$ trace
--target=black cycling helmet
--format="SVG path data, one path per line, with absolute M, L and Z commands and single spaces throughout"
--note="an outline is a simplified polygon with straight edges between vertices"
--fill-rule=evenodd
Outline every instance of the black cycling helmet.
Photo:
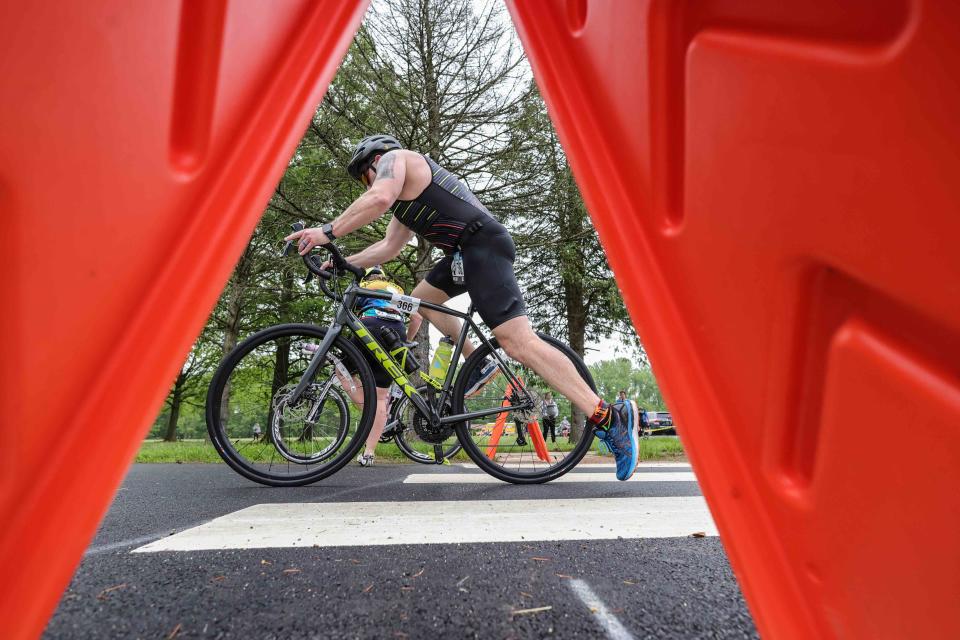
M 390 151 L 404 148 L 395 137 L 383 134 L 375 134 L 364 138 L 355 146 L 350 162 L 347 168 L 349 175 L 354 179 L 359 181 L 361 176 L 370 166 L 375 156 L 384 154 Z

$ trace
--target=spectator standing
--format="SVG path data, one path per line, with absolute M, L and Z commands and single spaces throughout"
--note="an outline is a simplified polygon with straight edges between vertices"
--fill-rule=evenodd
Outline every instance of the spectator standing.
M 649 422 L 646 409 L 638 405 L 638 411 L 639 423 L 640 435 L 642 436 L 649 433 Z
M 559 414 L 557 405 L 554 400 L 551 392 L 546 392 L 543 397 L 541 414 L 543 419 L 542 432 L 545 441 L 549 431 L 552 442 L 556 443 L 556 419 Z

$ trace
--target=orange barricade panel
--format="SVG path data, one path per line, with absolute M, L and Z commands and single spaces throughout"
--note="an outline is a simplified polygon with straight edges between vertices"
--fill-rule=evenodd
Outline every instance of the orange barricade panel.
M 486 450 L 485 455 L 492 460 L 495 459 L 499 442 L 504 432 L 508 412 L 498 414 L 488 442 L 488 446 Z M 501 405 L 508 406 L 509 402 L 505 399 Z
M 508 412 L 498 413 L 488 442 L 488 446 L 486 450 L 485 455 L 492 460 L 496 458 L 499 442 L 504 432 Z M 500 406 L 507 407 L 511 405 L 510 397 L 513 389 L 513 382 L 509 382 L 502 402 Z
M 0 123 L 0 230 L 6 253 L 0 325 L 9 346 L 0 364 L 2 402 L 0 463 L 0 564 L 6 569 L 0 593 L 0 637 L 38 636 L 82 554 L 194 338 L 202 326 L 363 16 L 366 2 L 347 0 L 235 1 L 133 3 L 120 0 L 90 0 L 44 8 L 36 3 L 0 2 Z
M 960 263 L 954 246 L 960 234 L 960 119 L 960 4 L 927 0 L 691 0 L 687 1 L 511 0 L 508 5 L 616 275 L 621 273 L 624 298 L 648 349 L 758 626 L 767 637 L 960 637 L 960 555 L 954 542 L 960 522 L 955 496 L 960 477 Z M 363 15 L 364 1 L 332 0 L 137 3 L 91 0 L 46 10 L 34 3 L 0 3 L 0 208 L 0 236 L 6 241 L 0 327 L 9 345 L 1 361 L 0 562 L 6 571 L 0 593 L 1 636 L 30 638 L 42 630 L 180 364 L 218 294 Z
M 615 273 L 631 275 L 620 282 L 628 308 L 646 346 L 755 618 L 763 635 L 774 638 L 849 637 L 960 637 L 960 555 L 954 543 L 960 523 L 955 490 L 960 480 L 960 262 L 955 246 L 960 233 L 960 82 L 960 4 L 917 0 L 659 1 L 543 1 L 507 2 Z
M 545 440 L 543 436 L 539 422 L 535 419 L 528 422 L 526 426 L 528 431 L 529 436 L 539 459 L 546 462 L 550 462 L 551 458 L 547 448 Z

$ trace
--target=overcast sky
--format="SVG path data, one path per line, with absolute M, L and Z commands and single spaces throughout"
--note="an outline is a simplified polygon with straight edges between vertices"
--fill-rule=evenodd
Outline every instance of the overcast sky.
M 618 357 L 627 357 L 636 360 L 636 354 L 631 351 L 628 344 L 621 339 L 615 338 L 611 339 L 605 339 L 588 346 L 585 360 L 588 365 Z M 472 0 L 474 9 L 478 14 L 492 9 L 498 12 L 500 19 L 507 23 L 512 24 L 508 12 L 499 0 Z M 465 311 L 469 302 L 468 295 L 462 295 L 448 302 L 448 306 L 461 311 Z M 430 330 L 430 340 L 433 349 L 441 338 L 439 332 L 431 325 Z M 522 48 L 519 38 L 513 30 L 513 42 Z M 533 75 L 529 67 L 529 63 L 525 63 L 527 73 Z M 480 323 L 479 316 L 475 315 L 475 321 Z M 373 7 L 378 3 L 374 0 Z
M 625 357 L 633 359 L 635 356 L 624 342 L 618 339 L 606 339 L 594 344 L 592 349 L 588 349 L 585 358 L 586 364 L 591 365 L 600 361 L 612 359 L 618 357 Z M 446 305 L 461 312 L 465 312 L 469 303 L 469 296 L 465 294 L 449 300 Z M 431 349 L 435 349 L 441 335 L 434 326 L 430 325 L 430 335 Z M 478 315 L 474 313 L 474 321 L 480 324 L 481 320 Z

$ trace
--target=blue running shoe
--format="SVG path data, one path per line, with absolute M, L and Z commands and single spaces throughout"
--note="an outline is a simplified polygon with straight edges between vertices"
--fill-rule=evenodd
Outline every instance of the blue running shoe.
M 625 481 L 629 479 L 635 471 L 638 463 L 639 444 L 636 430 L 624 414 L 622 405 L 609 405 L 610 415 L 610 420 L 605 430 L 597 429 L 596 434 L 613 453 L 616 461 L 616 476 L 618 480 Z
M 471 376 L 468 381 L 465 393 L 465 397 L 471 397 L 477 394 L 499 371 L 497 363 L 488 358 L 483 361 L 482 366 L 475 368 L 471 371 Z

